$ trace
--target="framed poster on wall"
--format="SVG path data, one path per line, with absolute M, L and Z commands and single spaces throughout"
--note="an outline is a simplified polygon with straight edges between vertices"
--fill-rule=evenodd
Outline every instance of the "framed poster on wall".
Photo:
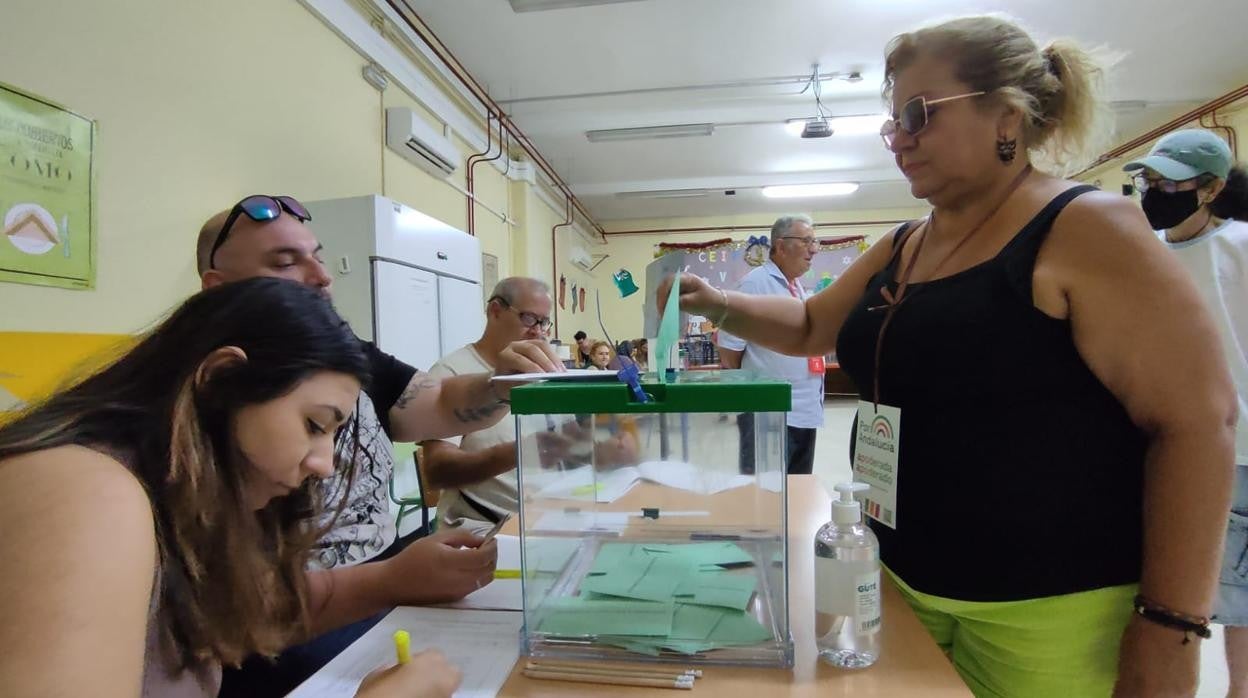
M 0 281 L 82 289 L 93 289 L 95 280 L 96 240 L 95 179 L 94 147 L 97 133 L 95 121 L 41 98 L 0 82 L 0 226 Z

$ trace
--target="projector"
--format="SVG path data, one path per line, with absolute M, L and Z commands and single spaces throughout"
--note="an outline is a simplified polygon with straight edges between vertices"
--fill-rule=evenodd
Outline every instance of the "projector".
M 806 122 L 801 133 L 801 138 L 807 139 L 812 138 L 826 138 L 831 136 L 833 132 L 827 121 L 823 119 L 813 119 Z

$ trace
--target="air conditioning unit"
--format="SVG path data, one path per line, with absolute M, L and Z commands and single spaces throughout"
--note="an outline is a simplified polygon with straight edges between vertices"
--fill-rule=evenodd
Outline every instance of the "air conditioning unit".
M 455 172 L 461 158 L 461 154 L 450 139 L 444 136 L 411 109 L 399 107 L 386 108 L 386 143 L 389 148 L 435 177 L 445 178 Z
M 575 265 L 587 271 L 592 270 L 595 265 L 591 254 L 582 246 L 574 243 L 570 248 L 569 253 L 569 260 Z

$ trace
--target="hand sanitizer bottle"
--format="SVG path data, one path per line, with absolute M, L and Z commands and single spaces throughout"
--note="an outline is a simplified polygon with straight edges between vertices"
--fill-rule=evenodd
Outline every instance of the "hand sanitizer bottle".
M 817 531 L 815 542 L 815 592 L 817 648 L 821 659 L 835 666 L 845 668 L 862 668 L 872 665 L 879 657 L 879 632 L 881 628 L 879 545 L 875 534 L 863 523 L 860 504 L 854 499 L 853 492 L 868 490 L 868 485 L 861 483 L 847 483 L 834 486 L 841 499 L 832 503 L 832 520 Z

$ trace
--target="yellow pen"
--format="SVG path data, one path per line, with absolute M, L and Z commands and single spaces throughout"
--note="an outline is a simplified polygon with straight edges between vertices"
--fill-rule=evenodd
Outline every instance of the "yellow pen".
M 403 630 L 399 630 L 394 633 L 394 640 L 398 664 L 407 664 L 410 660 L 410 636 L 408 632 Z
M 521 579 L 521 571 L 517 569 L 496 569 L 493 575 L 494 579 Z

